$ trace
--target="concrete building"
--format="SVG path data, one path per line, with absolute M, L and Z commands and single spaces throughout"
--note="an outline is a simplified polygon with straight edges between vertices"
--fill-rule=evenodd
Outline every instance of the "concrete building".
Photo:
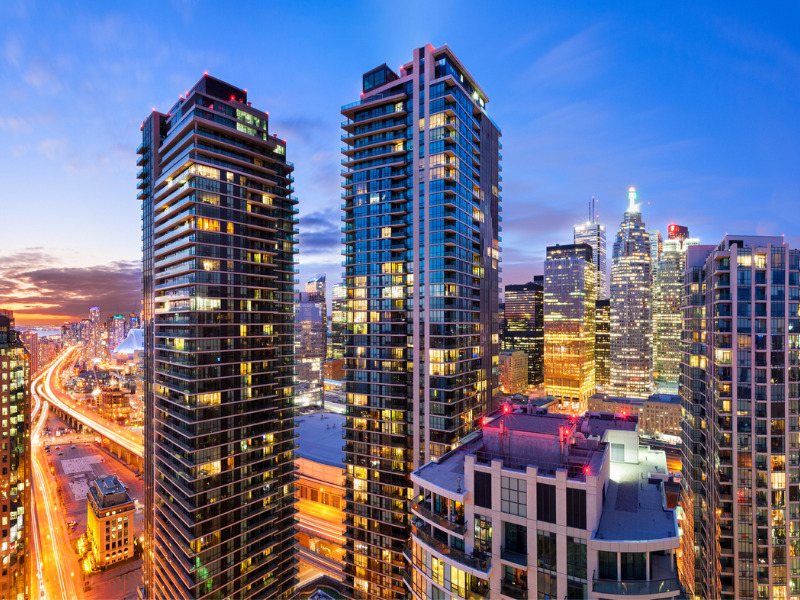
M 652 294 L 653 278 L 651 268 L 651 239 L 643 222 L 635 188 L 629 188 L 629 205 L 614 242 L 612 259 L 610 315 L 611 323 L 610 337 L 611 343 L 611 392 L 626 397 L 647 397 L 652 391 Z
M 528 367 L 527 357 L 524 352 L 518 350 L 516 351 L 501 351 L 500 356 L 500 389 L 503 394 L 513 394 L 524 393 L 528 386 Z
M 717 246 L 689 246 L 684 282 L 682 355 L 680 389 L 684 413 L 683 466 L 685 488 L 693 502 L 696 596 L 728 600 L 748 598 L 800 598 L 800 491 L 800 328 L 800 250 L 789 247 L 783 237 L 726 235 Z
M 595 310 L 595 385 L 597 389 L 604 390 L 610 386 L 610 299 L 596 301 Z
M 582 417 L 537 413 L 535 409 L 508 406 L 486 417 L 482 428 L 455 450 L 411 473 L 416 498 L 412 508 L 412 542 L 405 554 L 412 567 L 408 582 L 414 599 L 451 598 L 470 600 L 476 598 L 604 598 L 678 598 L 681 593 L 676 556 L 680 542 L 676 510 L 666 491 L 669 482 L 665 454 L 639 445 L 636 419 L 591 412 Z
M 543 300 L 544 276 L 535 276 L 533 281 L 525 284 L 510 284 L 505 286 L 504 291 L 505 302 L 503 312 L 504 327 L 502 333 L 502 349 L 506 351 L 521 350 L 526 354 L 528 366 L 528 385 L 541 386 L 544 382 L 544 309 Z
M 688 228 L 672 224 L 668 228 L 670 238 L 664 243 L 661 258 L 656 268 L 656 275 L 653 293 L 653 375 L 656 392 L 668 394 L 678 394 L 680 355 L 680 341 L 682 325 L 681 303 L 682 299 L 683 275 L 686 247 L 699 244 L 699 240 L 688 237 Z
M 298 499 L 297 506 L 298 558 L 312 568 L 339 580 L 343 578 L 345 531 L 344 497 L 347 492 L 345 485 L 346 470 L 343 463 L 345 456 L 342 446 L 342 434 L 345 417 L 335 413 L 322 412 L 307 414 L 298 419 L 297 479 Z
M 135 505 L 125 486 L 116 476 L 106 476 L 93 481 L 87 493 L 87 534 L 95 566 L 104 569 L 118 562 L 132 558 L 134 554 L 134 527 Z
M 595 331 L 596 277 L 591 246 L 585 244 L 547 247 L 545 263 L 544 310 L 544 331 L 545 391 L 560 401 L 560 412 L 582 414 L 586 409 L 586 401 L 595 391 Z
M 256 597 L 287 598 L 293 595 L 295 583 L 294 492 L 294 323 L 297 210 L 292 185 L 293 164 L 287 160 L 287 143 L 268 131 L 268 114 L 251 106 L 246 91 L 206 75 L 165 113 L 153 110 L 142 123 L 142 142 L 138 149 L 138 187 L 143 209 L 143 259 L 145 374 L 144 386 L 145 506 L 144 584 L 147 600 Z
M 598 301 L 609 299 L 606 250 L 607 243 L 605 226 L 597 222 L 594 205 L 594 199 L 592 197 L 590 214 L 591 218 L 585 223 L 574 225 L 574 244 L 588 244 L 592 249 L 592 261 L 595 267 L 596 279 L 596 296 Z
M 681 433 L 681 406 L 680 395 L 654 394 L 645 399 L 639 398 L 628 398 L 613 396 L 603 393 L 597 393 L 588 399 L 588 411 L 620 414 L 626 416 L 635 415 L 638 419 L 640 433 L 652 437 L 673 436 L 680 439 Z
M 3 410 L 0 434 L 4 442 L 0 446 L 0 457 L 3 466 L 1 479 L 3 500 L 0 506 L 0 519 L 3 525 L 0 540 L 0 555 L 3 567 L 0 573 L 0 597 L 16 600 L 34 597 L 31 587 L 33 561 L 32 546 L 32 482 L 30 436 L 30 418 L 31 402 L 30 387 L 32 372 L 30 357 L 15 326 L 12 311 L 0 310 L 0 404 Z
M 345 350 L 347 407 L 346 442 L 348 485 L 354 496 L 345 510 L 352 518 L 347 528 L 346 581 L 355 598 L 405 598 L 402 551 L 408 542 L 409 472 L 424 462 L 448 452 L 456 442 L 474 430 L 480 417 L 495 404 L 498 392 L 500 219 L 500 132 L 486 112 L 487 96 L 448 46 L 414 48 L 412 59 L 395 72 L 385 64 L 363 74 L 361 98 L 342 108 L 344 136 L 343 161 L 344 283 L 347 293 Z

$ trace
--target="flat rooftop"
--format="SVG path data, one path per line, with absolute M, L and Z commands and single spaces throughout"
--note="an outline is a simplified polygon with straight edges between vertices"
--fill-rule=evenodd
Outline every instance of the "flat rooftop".
M 343 462 L 344 456 L 342 434 L 345 419 L 344 415 L 331 412 L 318 412 L 301 415 L 295 419 L 298 438 L 297 442 L 299 446 L 296 452 L 298 457 L 331 466 L 343 468 Z
M 105 476 L 107 477 L 102 477 L 95 480 L 96 485 L 101 494 L 105 496 L 122 493 L 126 491 L 126 486 L 119 480 L 117 476 Z
M 639 446 L 639 464 L 611 462 L 608 488 L 600 522 L 594 536 L 596 540 L 618 541 L 652 541 L 678 537 L 674 510 L 664 510 L 664 499 L 660 480 L 650 480 L 651 474 L 665 477 L 668 473 L 665 452 L 653 450 L 646 446 Z

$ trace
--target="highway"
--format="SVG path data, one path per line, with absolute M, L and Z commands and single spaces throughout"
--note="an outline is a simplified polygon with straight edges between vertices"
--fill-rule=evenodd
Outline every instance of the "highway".
M 42 388 L 43 399 L 92 430 L 140 458 L 144 457 L 143 437 L 101 417 L 86 407 L 78 406 L 67 394 L 62 391 L 58 375 L 69 358 L 75 359 L 73 353 L 79 347 L 73 347 L 65 351 L 39 378 L 45 379 Z
M 32 498 L 34 552 L 36 575 L 34 590 L 38 588 L 38 597 L 47 600 L 53 599 L 72 600 L 80 597 L 75 586 L 76 574 L 80 577 L 76 555 L 71 547 L 63 513 L 59 505 L 56 479 L 50 475 L 41 442 L 41 433 L 48 418 L 48 404 L 43 399 L 42 379 L 44 374 L 35 378 L 31 386 L 34 403 L 32 414 L 32 465 L 34 484 Z

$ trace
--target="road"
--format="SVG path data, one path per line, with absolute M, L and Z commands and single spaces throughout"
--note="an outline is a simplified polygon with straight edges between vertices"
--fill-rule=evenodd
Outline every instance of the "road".
M 80 573 L 76 555 L 70 543 L 63 513 L 59 504 L 56 481 L 49 473 L 41 442 L 41 433 L 48 416 L 48 404 L 43 401 L 42 379 L 45 375 L 40 375 L 32 382 L 32 394 L 34 402 L 31 451 L 34 483 L 32 498 L 34 520 L 33 527 L 35 563 L 38 582 L 39 597 L 48 600 L 71 600 L 80 598 L 76 585 L 76 575 L 80 581 Z
M 96 414 L 88 408 L 77 405 L 62 389 L 58 375 L 70 358 L 74 358 L 74 352 L 78 347 L 73 347 L 64 352 L 39 378 L 43 378 L 43 399 L 50 403 L 97 433 L 131 452 L 139 458 L 144 458 L 143 436 L 133 432 Z

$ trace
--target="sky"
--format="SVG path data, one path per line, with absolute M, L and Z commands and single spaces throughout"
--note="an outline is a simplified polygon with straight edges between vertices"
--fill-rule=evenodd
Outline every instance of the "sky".
M 325 271 L 330 286 L 340 280 L 340 107 L 359 98 L 362 74 L 384 62 L 395 68 L 411 59 L 413 47 L 448 44 L 488 95 L 487 110 L 503 132 L 503 284 L 522 283 L 541 272 L 546 245 L 572 242 L 572 225 L 585 220 L 592 195 L 611 242 L 626 207 L 628 186 L 636 186 L 646 226 L 664 232 L 669 222 L 684 224 L 705 243 L 717 243 L 725 233 L 786 235 L 789 243 L 800 246 L 800 39 L 798 3 L 674 2 L 340 2 L 73 2 L 3 0 L 0 5 L 0 161 L 3 186 L 0 195 L 0 307 L 14 309 L 18 325 L 57 323 L 84 317 L 97 304 L 105 314 L 139 312 L 141 300 L 141 206 L 136 197 L 136 148 L 141 141 L 140 124 L 153 108 L 166 112 L 205 72 L 246 89 L 254 107 L 270 112 L 270 131 L 288 140 L 287 158 L 295 163 L 296 195 L 300 200 L 300 278 Z

